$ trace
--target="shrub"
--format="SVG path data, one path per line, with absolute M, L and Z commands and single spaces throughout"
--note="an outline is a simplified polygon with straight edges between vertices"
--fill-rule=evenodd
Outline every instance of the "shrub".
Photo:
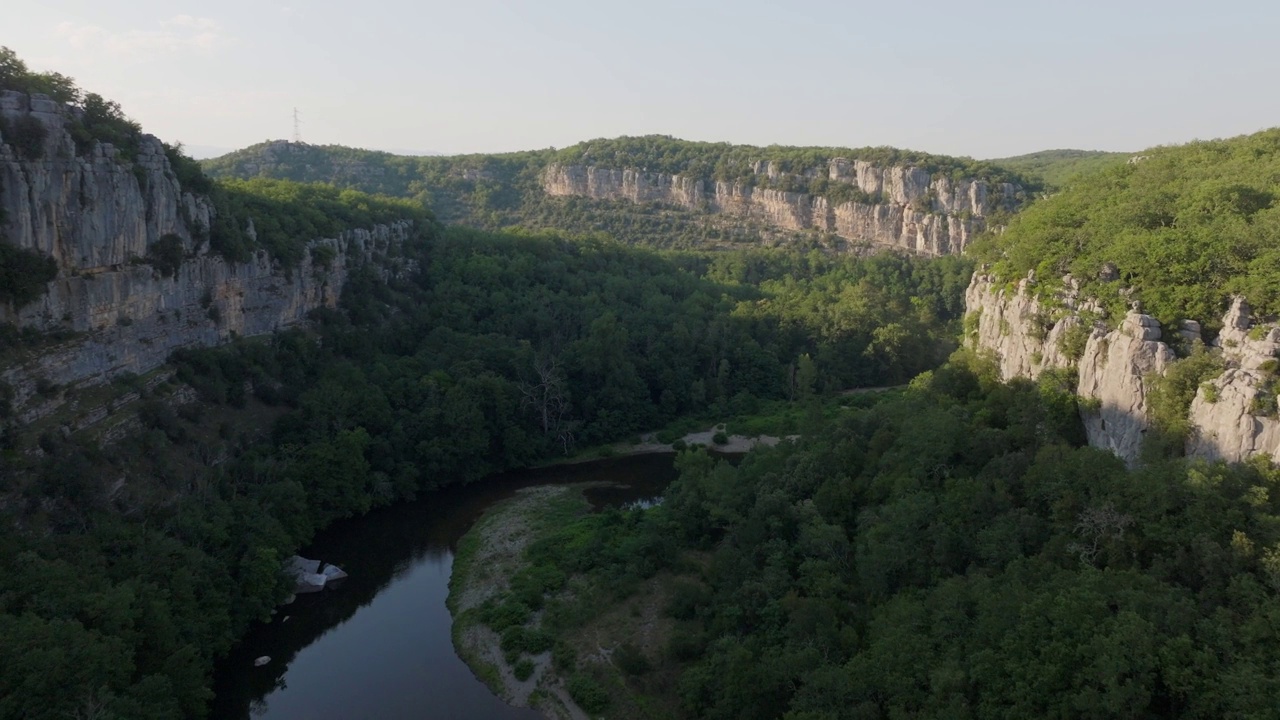
M 1148 441 L 1165 446 L 1161 454 L 1179 455 L 1190 429 L 1188 417 L 1189 408 L 1196 394 L 1203 384 L 1221 374 L 1225 366 L 1220 355 L 1205 350 L 1198 342 L 1191 355 L 1170 364 L 1164 374 L 1147 378 L 1148 415 L 1156 432 L 1148 434 Z
M 593 715 L 602 713 L 610 706 L 610 699 L 608 695 L 595 679 L 581 673 L 577 673 L 570 677 L 567 683 L 567 688 L 573 700 L 587 713 Z
M 479 615 L 480 621 L 494 630 L 501 633 L 508 628 L 522 625 L 528 621 L 532 613 L 531 609 L 525 604 L 512 600 L 508 600 L 499 604 L 491 600 L 481 606 Z
M 557 641 L 552 648 L 552 660 L 555 667 L 560 671 L 565 672 L 573 670 L 576 666 L 576 651 L 569 643 L 562 641 Z
M 531 659 L 525 658 L 517 662 L 513 668 L 513 673 L 517 680 L 522 682 L 528 680 L 532 675 L 536 666 Z
M 629 642 L 624 642 L 614 650 L 612 658 L 616 665 L 627 675 L 636 676 L 642 675 L 650 671 L 652 667 L 649 661 L 637 646 Z
M 148 262 L 164 277 L 171 277 L 175 274 L 185 258 L 185 248 L 181 238 L 175 234 L 169 233 L 164 235 L 148 248 Z
M 312 262 L 314 267 L 326 270 L 330 269 L 337 254 L 336 249 L 330 245 L 324 244 L 318 244 L 310 247 L 310 253 Z
M 713 435 L 712 439 L 714 444 L 720 445 L 725 445 L 728 441 L 728 437 L 724 431 L 718 431 Z
M 1091 331 L 1083 324 L 1074 324 L 1067 328 L 1059 337 L 1059 348 L 1063 355 L 1071 362 L 1076 362 L 1082 357 Z
M 30 303 L 39 298 L 45 291 L 47 283 L 57 277 L 57 264 L 52 258 L 28 249 L 15 247 L 0 240 L 0 302 L 11 302 L 18 308 Z
M 47 128 L 40 120 L 30 115 L 23 115 L 10 123 L 5 139 L 13 145 L 24 159 L 31 161 L 42 159 L 44 153 L 44 144 L 47 137 Z

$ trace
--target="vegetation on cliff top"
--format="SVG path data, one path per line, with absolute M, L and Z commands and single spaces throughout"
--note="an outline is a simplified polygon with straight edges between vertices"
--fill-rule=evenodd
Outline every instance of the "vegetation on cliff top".
M 883 146 L 859 148 L 772 146 L 762 147 L 721 142 L 700 142 L 680 140 L 669 136 L 651 135 L 585 141 L 559 151 L 554 156 L 554 161 L 566 164 L 586 164 L 612 168 L 634 168 L 707 180 L 756 182 L 755 163 L 771 162 L 776 172 L 800 175 L 815 171 L 821 176 L 826 177 L 828 163 L 835 158 L 866 161 L 880 168 L 901 167 L 917 167 L 935 175 L 944 175 L 954 179 L 979 179 L 994 183 L 1005 182 L 1026 185 L 1031 183 L 1014 171 L 992 163 L 968 158 L 944 156 Z
M 247 181 L 227 180 L 218 182 L 209 192 L 215 209 L 213 227 L 208 229 L 210 248 L 231 260 L 246 261 L 253 250 L 263 248 L 286 267 L 294 266 L 304 258 L 307 243 L 318 238 L 332 238 L 347 230 L 405 221 L 424 226 L 432 222 L 432 215 L 419 205 L 407 200 L 370 195 L 352 190 L 340 190 L 330 185 L 298 183 L 259 178 Z
M 1257 312 L 1266 316 L 1280 312 L 1280 207 L 1275 203 L 1280 190 L 1280 128 L 1247 136 L 1149 149 L 1133 161 L 1081 177 L 1060 193 L 1030 207 L 1013 218 L 1004 232 L 987 236 L 972 247 L 972 253 L 1003 279 L 1013 281 L 1034 270 L 1042 288 L 1052 289 L 1065 272 L 1082 281 L 1086 293 L 1097 296 L 1119 313 L 1134 299 L 1165 324 L 1187 317 L 1212 325 L 1220 319 L 1231 293 L 1245 294 Z M 1116 280 L 1102 270 L 1114 266 Z
M 87 152 L 95 142 L 111 143 L 120 151 L 122 158 L 131 161 L 136 155 L 142 128 L 124 114 L 118 103 L 107 100 L 95 93 L 87 93 L 77 86 L 72 78 L 57 72 L 34 72 L 9 48 L 0 46 L 0 91 L 9 90 L 29 94 L 46 94 L 52 101 L 74 106 L 79 110 L 69 122 L 69 130 L 79 152 Z M 7 140 L 14 134 L 20 151 L 30 159 L 38 159 L 45 136 L 44 126 L 35 122 L 21 124 L 12 128 L 0 127 L 0 131 Z
M 1032 191 L 1036 183 L 991 163 L 885 148 L 839 148 L 767 147 L 683 141 L 661 135 L 586 141 L 568 148 L 504 154 L 443 157 L 408 157 L 336 146 L 317 146 L 279 141 L 260 144 L 201 163 L 211 176 L 222 178 L 270 177 L 303 182 L 321 182 L 417 200 L 433 209 L 442 221 L 486 229 L 514 227 L 566 229 L 575 232 L 605 232 L 618 239 L 648 246 L 698 248 L 760 243 L 763 237 L 779 234 L 776 229 L 763 231 L 743 219 L 720 217 L 709 223 L 701 214 L 674 209 L 545 196 L 541 184 L 542 172 L 551 163 L 588 163 L 611 168 L 632 167 L 708 180 L 730 180 L 748 185 L 820 195 L 833 202 L 879 202 L 852 184 L 829 181 L 826 166 L 832 158 L 862 159 L 884 167 L 913 164 L 935 174 L 1017 183 Z M 753 172 L 757 161 L 770 161 L 783 175 L 771 177 Z

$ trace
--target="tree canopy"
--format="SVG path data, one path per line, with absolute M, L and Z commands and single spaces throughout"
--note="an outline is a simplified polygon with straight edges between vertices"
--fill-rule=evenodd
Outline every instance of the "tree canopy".
M 1130 161 L 1081 177 L 1064 190 L 1014 216 L 1003 232 L 991 234 L 971 247 L 973 256 L 990 264 L 997 276 L 1012 281 L 1034 270 L 1042 288 L 1052 290 L 1065 272 L 1081 280 L 1088 294 L 1097 296 L 1119 313 L 1133 299 L 1166 324 L 1185 317 L 1212 325 L 1219 321 L 1231 294 L 1243 293 L 1264 316 L 1280 312 L 1280 208 L 1274 203 L 1280 188 L 1280 128 L 1226 140 L 1199 141 L 1180 146 L 1151 148 Z M 1114 282 L 1102 270 L 1109 263 L 1119 270 Z

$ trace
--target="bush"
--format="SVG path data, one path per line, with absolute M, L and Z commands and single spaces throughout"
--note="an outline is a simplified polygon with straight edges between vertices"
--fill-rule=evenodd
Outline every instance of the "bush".
M 1089 328 L 1082 324 L 1075 324 L 1066 329 L 1059 337 L 1059 348 L 1063 355 L 1071 362 L 1076 362 L 1082 357 L 1091 333 Z
M 532 613 L 531 609 L 523 603 L 511 600 L 499 603 L 490 600 L 481 606 L 479 615 L 480 621 L 494 630 L 501 633 L 508 628 L 525 624 L 529 619 Z
M 562 641 L 557 641 L 552 648 L 552 660 L 556 669 L 565 672 L 573 670 L 576 666 L 576 651 L 569 643 Z
M 515 664 L 513 668 L 513 673 L 517 680 L 522 682 L 528 680 L 532 675 L 536 666 L 531 659 L 525 658 Z
M 44 144 L 47 137 L 47 127 L 37 118 L 30 115 L 23 115 L 9 123 L 8 131 L 4 139 L 14 146 L 20 156 L 27 160 L 32 161 L 41 159 L 44 154 Z
M 184 153 L 181 143 L 174 145 L 170 145 L 166 143 L 163 147 L 170 166 L 184 191 L 205 195 L 211 192 L 213 185 L 212 181 L 203 171 L 199 163 Z
M 629 642 L 623 642 L 613 653 L 612 658 L 616 665 L 627 675 L 636 676 L 642 675 L 650 671 L 652 667 L 649 661 L 637 646 Z
M 0 240 L 0 302 L 12 302 L 15 307 L 22 307 L 39 298 L 45 291 L 47 283 L 57 277 L 57 264 L 52 258 L 28 249 L 15 247 Z
M 175 274 L 185 258 L 185 249 L 182 239 L 177 235 L 170 233 L 164 235 L 148 248 L 148 262 L 164 277 L 171 277 Z
M 713 436 L 712 441 L 717 445 L 723 445 L 728 443 L 728 437 L 724 431 L 717 431 Z
M 567 688 L 573 700 L 587 713 L 593 715 L 603 713 L 610 706 L 610 699 L 607 693 L 596 680 L 582 673 L 577 673 L 570 677 L 567 683 Z

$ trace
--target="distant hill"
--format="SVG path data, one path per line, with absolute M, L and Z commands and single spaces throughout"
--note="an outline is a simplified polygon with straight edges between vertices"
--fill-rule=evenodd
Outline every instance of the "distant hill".
M 1018 156 L 989 160 L 992 164 L 1040 181 L 1049 189 L 1057 189 L 1063 187 L 1072 177 L 1096 171 L 1127 159 L 1132 153 L 1098 151 L 1071 149 L 1056 149 L 1041 151 Z
M 736 244 L 808 242 L 823 246 L 892 245 L 927 254 L 957 252 L 991 217 L 1014 209 L 1041 184 L 1017 170 L 987 162 L 884 147 L 846 148 L 755 146 L 683 141 L 663 135 L 590 140 L 567 148 L 484 155 L 411 157 L 355 148 L 276 141 L 259 144 L 201 163 L 210 176 L 245 179 L 259 177 L 327 183 L 368 192 L 410 198 L 428 205 L 442 221 L 486 229 L 518 226 L 607 233 L 626 242 L 665 247 L 702 247 Z M 577 180 L 565 183 L 551 182 L 550 175 Z

